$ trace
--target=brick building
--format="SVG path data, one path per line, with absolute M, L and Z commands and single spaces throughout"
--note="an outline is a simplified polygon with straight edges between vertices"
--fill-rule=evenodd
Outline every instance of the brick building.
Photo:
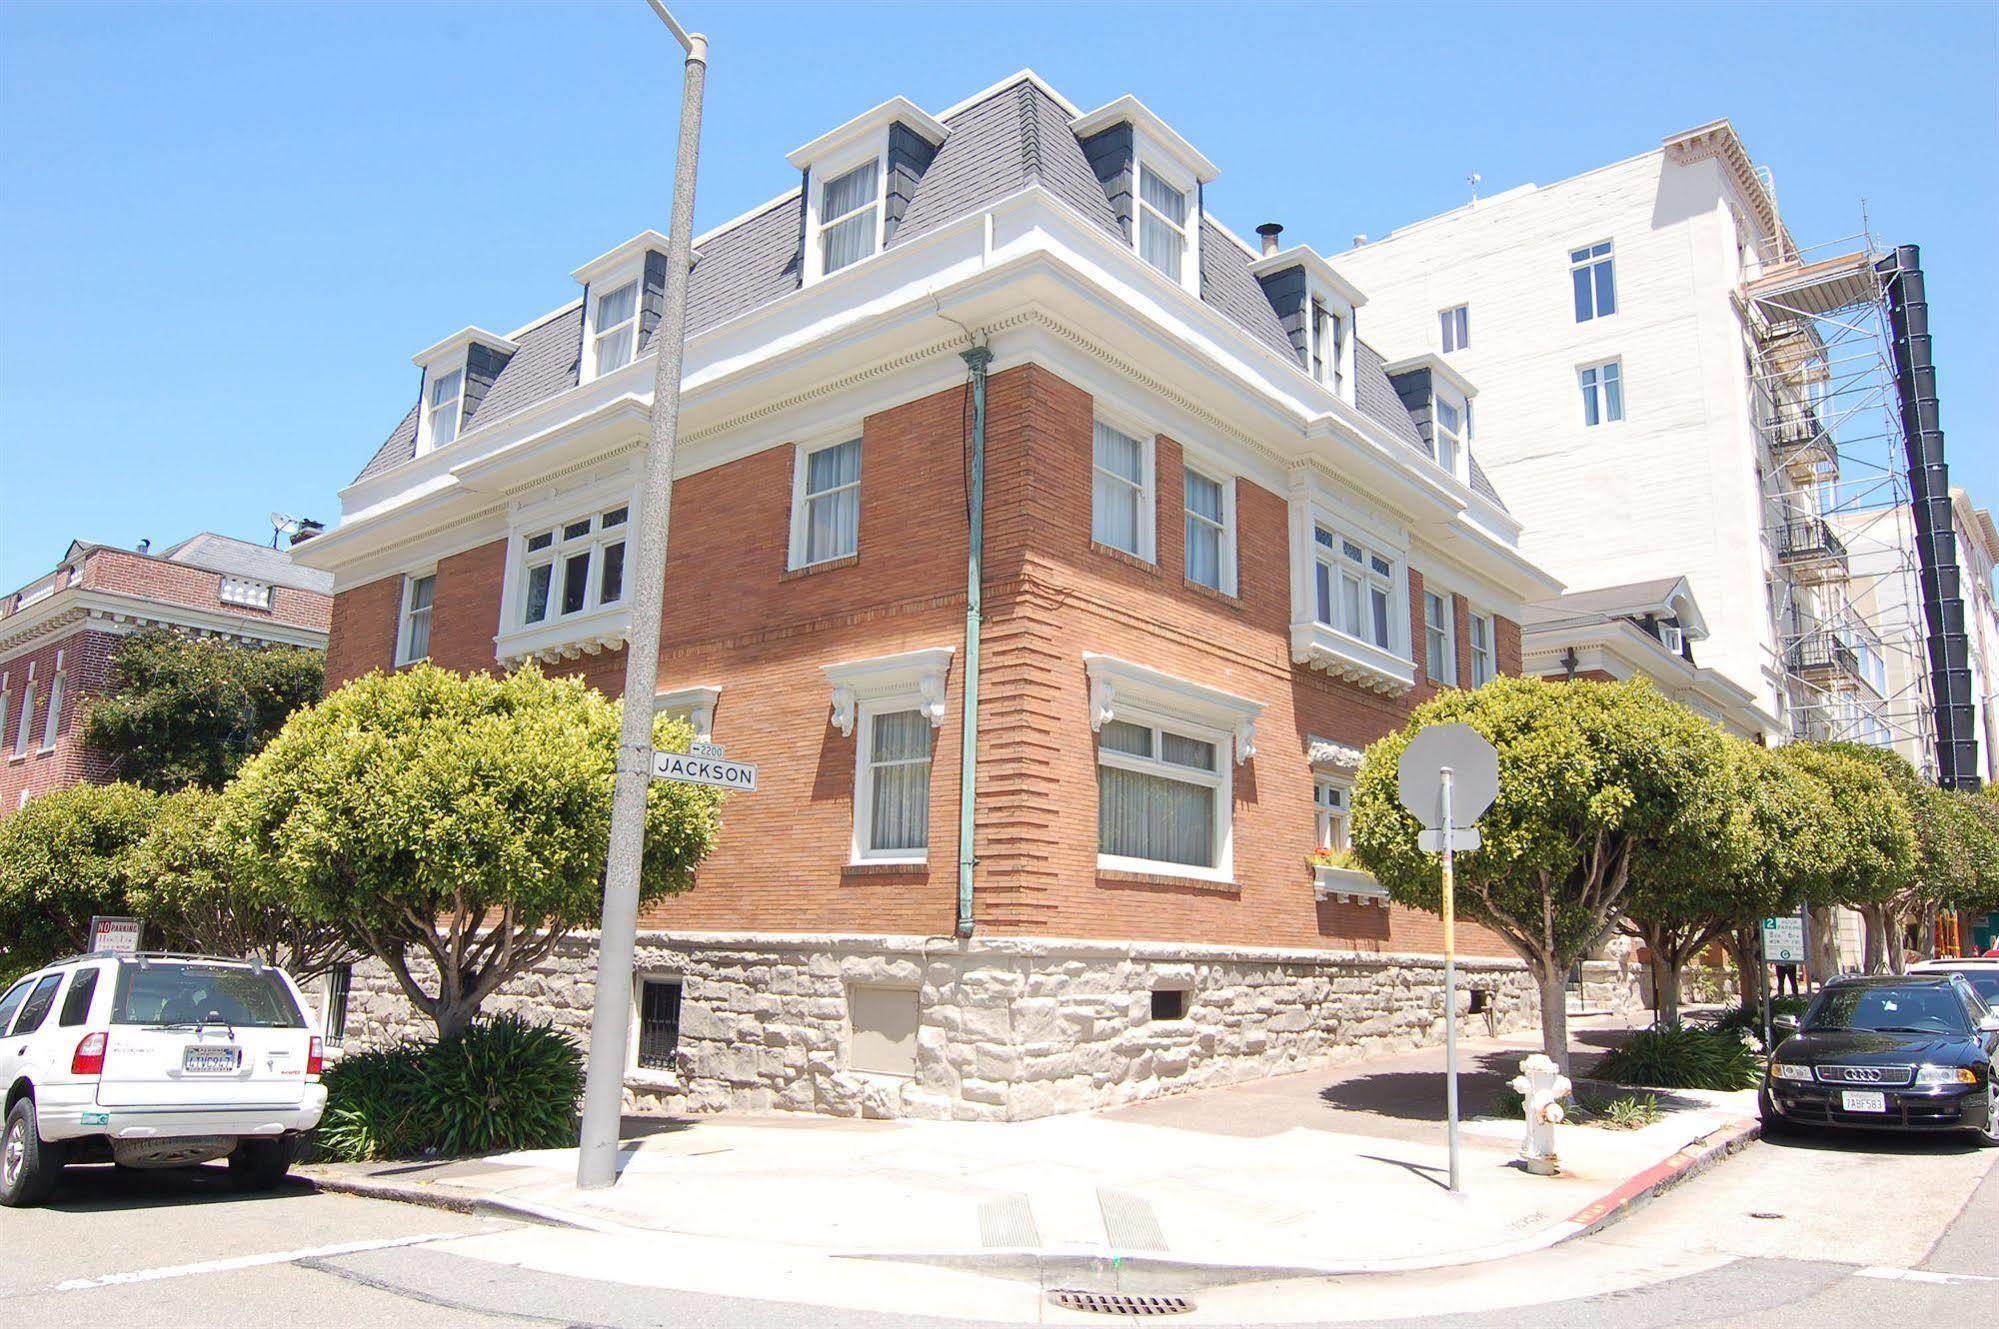
M 636 1104 L 1012 1119 L 1288 1069 L 1374 1041 L 1410 1044 L 1441 1036 L 1437 919 L 1392 905 L 1363 873 L 1310 862 L 1341 843 L 1358 754 L 1435 690 L 1519 670 L 1521 607 L 1560 588 L 1517 551 L 1518 528 L 1474 459 L 1466 382 L 1431 355 L 1385 365 L 1355 326 L 1365 298 L 1308 248 L 1246 242 L 1205 210 L 1216 167 L 1133 97 L 1085 114 L 1028 72 L 934 115 L 895 98 L 790 154 L 801 185 L 698 238 L 656 698 L 762 774 L 759 793 L 734 795 L 695 888 L 642 918 L 629 1089 Z M 534 658 L 615 694 L 623 682 L 625 523 L 636 493 L 654 375 L 647 342 L 664 304 L 664 238 L 649 231 L 576 270 L 581 297 L 506 336 L 470 327 L 418 354 L 422 395 L 342 497 L 343 520 L 299 555 L 336 578 L 328 682 L 425 659 L 457 670 L 505 669 Z M 972 375 L 986 371 L 983 621 L 969 855 L 959 846 Z M 581 1028 L 588 1018 L 592 961 L 587 937 L 503 996 Z M 1493 938 L 1471 929 L 1475 1003 L 1508 1024 L 1533 1020 L 1531 983 Z M 384 1037 L 409 1017 L 392 984 L 364 970 L 353 977 L 352 1039 Z
M 287 553 L 212 533 L 201 533 L 158 553 L 73 541 L 56 569 L 0 600 L 0 817 L 9 814 L 37 795 L 84 781 L 110 778 L 102 763 L 84 749 L 79 718 L 88 699 L 102 693 L 108 685 L 110 659 L 119 639 L 136 631 L 161 627 L 258 646 L 283 644 L 319 648 L 325 646 L 331 602 L 329 574 L 294 565 Z

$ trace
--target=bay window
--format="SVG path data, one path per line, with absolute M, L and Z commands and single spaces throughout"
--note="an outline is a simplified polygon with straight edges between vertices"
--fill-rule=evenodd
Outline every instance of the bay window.
M 1393 561 L 1355 540 L 1320 525 L 1315 528 L 1314 568 L 1317 622 L 1384 650 L 1391 648 L 1395 569 Z
M 796 479 L 791 567 L 797 568 L 857 555 L 862 441 L 855 439 L 802 452 Z
M 522 536 L 519 623 L 525 627 L 542 625 L 622 603 L 628 508 L 622 505 Z
M 592 350 L 595 377 L 601 377 L 631 362 L 637 350 L 639 302 L 638 297 L 639 281 L 635 278 L 598 297 L 594 309 Z

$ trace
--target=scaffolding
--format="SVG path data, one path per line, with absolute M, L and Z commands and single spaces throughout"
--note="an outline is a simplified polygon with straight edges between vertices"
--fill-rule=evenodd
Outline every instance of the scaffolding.
M 1935 717 L 1931 702 L 1919 563 L 1911 516 L 1911 488 L 1882 259 L 1864 215 L 1860 233 L 1802 250 L 1782 231 L 1747 268 L 1736 297 L 1750 335 L 1752 415 L 1758 431 L 1771 628 L 1789 732 L 1797 739 L 1853 741 L 1896 748 L 1930 780 L 1936 777 Z

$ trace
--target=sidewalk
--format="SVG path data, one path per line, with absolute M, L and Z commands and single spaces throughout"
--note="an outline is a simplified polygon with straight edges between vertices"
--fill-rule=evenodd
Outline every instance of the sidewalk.
M 1671 1094 L 1664 1120 L 1636 1132 L 1572 1126 L 1561 1131 L 1562 1175 L 1535 1178 L 1512 1166 L 1521 1123 L 1475 1117 L 1538 1040 L 1525 1035 L 1464 1043 L 1462 1193 L 1447 1192 L 1440 1051 L 1426 1051 L 1085 1114 L 1003 1124 L 839 1120 L 799 1116 L 628 1119 L 620 1184 L 605 1192 L 574 1189 L 575 1151 L 541 1151 L 433 1164 L 318 1165 L 303 1171 L 327 1187 L 512 1214 L 602 1230 L 634 1230 L 789 1247 L 818 1254 L 891 1258 L 1025 1279 L 1118 1266 L 1130 1285 L 1148 1270 L 1180 1287 L 1298 1274 L 1381 1272 L 1463 1264 L 1549 1245 L 1615 1216 L 1621 1205 L 1748 1140 L 1754 1095 Z M 1573 1034 L 1579 1074 L 1623 1025 L 1589 1020 Z

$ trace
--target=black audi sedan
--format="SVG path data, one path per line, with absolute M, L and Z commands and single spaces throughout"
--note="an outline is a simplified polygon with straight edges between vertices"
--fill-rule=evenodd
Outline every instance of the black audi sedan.
M 1774 1023 L 1779 1036 L 1767 1066 L 1758 1102 L 1767 1135 L 1800 1126 L 1831 1126 L 1915 1131 L 1970 1130 L 1987 1146 L 1999 1146 L 1999 1013 L 1988 1007 L 1959 974 L 1930 973 L 1848 977 L 1827 984 L 1801 1018 L 1780 1016 Z

